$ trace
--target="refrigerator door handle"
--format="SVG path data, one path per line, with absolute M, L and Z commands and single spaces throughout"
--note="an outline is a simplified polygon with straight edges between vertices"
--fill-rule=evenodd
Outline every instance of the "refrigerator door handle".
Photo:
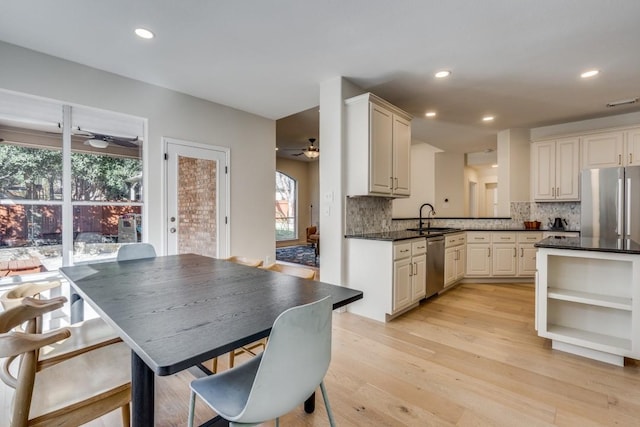
M 626 208 L 625 217 L 626 215 L 625 222 L 625 234 L 624 238 L 630 238 L 631 236 L 631 182 L 631 178 L 627 178 L 625 189 L 625 204 Z
M 623 179 L 618 177 L 618 187 L 616 204 L 617 214 L 616 234 L 620 237 L 622 237 L 622 229 L 624 225 L 624 213 L 623 209 L 624 197 L 623 191 L 624 191 Z

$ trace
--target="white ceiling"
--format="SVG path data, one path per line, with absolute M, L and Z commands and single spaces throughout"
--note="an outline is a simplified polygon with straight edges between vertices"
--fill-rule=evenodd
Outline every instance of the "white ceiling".
M 320 82 L 342 75 L 414 115 L 413 137 L 440 148 L 465 152 L 494 147 L 497 130 L 518 127 L 528 128 L 640 110 L 640 104 L 612 109 L 605 107 L 606 102 L 640 96 L 640 0 L 415 0 L 411 1 L 393 0 L 215 0 L 121 0 L 99 1 L 3 0 L 0 12 L 0 40 L 171 89 L 273 119 L 281 119 L 304 110 L 302 117 L 291 117 L 278 123 L 278 145 L 304 147 L 309 137 L 318 137 L 317 110 Z M 153 30 L 157 37 L 149 42 L 135 37 L 132 29 L 141 26 Z M 590 80 L 580 80 L 579 73 L 590 68 L 599 68 L 602 74 Z M 441 69 L 452 70 L 451 78 L 436 81 L 432 73 Z M 426 119 L 423 114 L 431 108 L 438 112 L 436 119 Z M 496 116 L 494 123 L 481 123 L 484 113 Z

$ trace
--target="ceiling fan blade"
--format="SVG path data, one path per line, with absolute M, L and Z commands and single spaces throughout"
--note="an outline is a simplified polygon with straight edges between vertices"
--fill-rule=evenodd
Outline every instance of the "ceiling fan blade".
M 293 156 L 299 156 L 304 154 L 304 152 L 299 152 L 301 153 L 293 154 L 291 155 Z

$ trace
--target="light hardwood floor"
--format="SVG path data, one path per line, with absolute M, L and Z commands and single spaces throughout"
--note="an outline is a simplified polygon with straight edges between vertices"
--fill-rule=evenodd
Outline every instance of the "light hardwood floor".
M 386 325 L 347 313 L 334 314 L 332 365 L 325 380 L 338 426 L 543 426 L 547 425 L 568 426 L 640 426 L 640 363 L 631 360 L 622 368 L 551 350 L 549 342 L 537 336 L 534 330 L 534 293 L 532 285 L 462 284 Z M 189 372 L 171 377 L 157 378 L 157 426 L 186 426 Z M 301 408 L 280 419 L 284 426 L 328 426 L 323 404 L 318 395 L 316 413 L 307 416 Z M 119 417 L 110 415 L 89 425 L 96 427 L 119 425 Z M 196 411 L 201 421 L 211 414 L 199 403 Z

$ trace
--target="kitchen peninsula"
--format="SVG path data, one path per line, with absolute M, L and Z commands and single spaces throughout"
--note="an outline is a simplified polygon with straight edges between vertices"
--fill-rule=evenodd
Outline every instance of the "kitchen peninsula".
M 552 340 L 552 348 L 624 367 L 624 357 L 640 359 L 640 244 L 630 239 L 616 239 L 610 240 L 594 238 L 577 237 L 573 238 L 546 238 L 535 245 L 538 249 L 536 291 L 536 327 L 538 335 Z

